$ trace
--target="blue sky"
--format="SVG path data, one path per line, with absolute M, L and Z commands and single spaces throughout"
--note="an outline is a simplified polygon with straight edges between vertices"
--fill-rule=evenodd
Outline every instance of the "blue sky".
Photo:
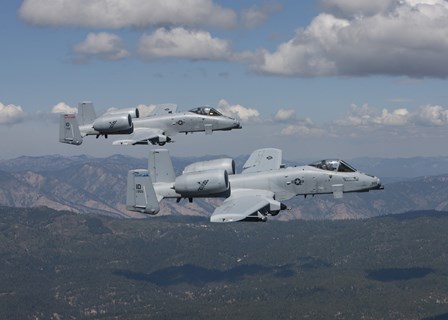
M 70 155 L 86 153 L 95 156 L 105 156 L 116 153 L 145 157 L 148 148 L 143 146 L 129 147 L 111 146 L 111 140 L 88 138 L 79 147 L 57 143 L 57 111 L 72 110 L 81 101 L 93 101 L 99 113 L 111 107 L 146 107 L 161 103 L 174 103 L 183 111 L 206 103 L 242 120 L 243 129 L 207 136 L 200 134 L 176 137 L 176 143 L 167 146 L 176 156 L 198 156 L 206 154 L 248 155 L 254 148 L 267 147 L 282 148 L 287 159 L 333 157 L 350 158 L 362 156 L 381 157 L 448 156 L 446 137 L 448 132 L 448 2 L 443 0 L 384 0 L 240 1 L 236 2 L 204 0 L 179 1 L 135 0 L 19 0 L 3 1 L 0 5 L 0 128 L 1 159 L 27 155 L 61 154 Z

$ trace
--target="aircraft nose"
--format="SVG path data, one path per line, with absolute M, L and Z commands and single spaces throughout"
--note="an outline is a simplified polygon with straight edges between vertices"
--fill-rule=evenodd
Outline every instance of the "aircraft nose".
M 236 129 L 242 129 L 242 126 L 239 121 L 235 121 L 234 125 Z
M 374 181 L 372 183 L 372 190 L 383 190 L 384 188 L 384 187 L 381 183 L 380 179 L 378 177 L 374 176 L 373 179 Z
M 237 129 L 241 129 L 242 127 L 240 123 L 237 119 L 229 117 L 229 118 L 231 121 L 232 128 Z

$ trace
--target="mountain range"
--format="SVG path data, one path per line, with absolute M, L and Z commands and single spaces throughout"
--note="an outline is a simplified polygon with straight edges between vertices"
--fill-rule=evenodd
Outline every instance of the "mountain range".
M 147 168 L 147 159 L 118 155 L 102 158 L 97 158 L 84 155 L 69 157 L 57 155 L 35 157 L 25 156 L 14 159 L 0 161 L 0 205 L 12 207 L 47 207 L 57 210 L 64 210 L 82 213 L 92 213 L 117 217 L 146 218 L 142 214 L 127 212 L 125 205 L 126 178 L 128 169 Z M 364 172 L 375 174 L 385 181 L 385 190 L 359 194 L 346 194 L 343 199 L 335 199 L 331 196 L 296 197 L 286 202 L 291 210 L 284 211 L 274 219 L 281 220 L 308 219 L 355 219 L 414 210 L 448 210 L 448 158 L 442 157 L 428 158 L 383 159 L 375 158 L 363 158 L 353 159 L 350 163 Z M 161 215 L 209 216 L 216 205 L 220 203 L 221 199 L 199 199 L 191 203 L 184 200 L 179 203 L 172 199 L 161 201 Z M 174 158 L 173 163 L 178 175 L 187 164 L 212 157 L 192 158 Z M 241 168 L 247 156 L 235 157 L 237 168 Z M 286 161 L 286 165 L 293 165 L 291 161 Z M 299 164 L 308 163 L 304 160 Z

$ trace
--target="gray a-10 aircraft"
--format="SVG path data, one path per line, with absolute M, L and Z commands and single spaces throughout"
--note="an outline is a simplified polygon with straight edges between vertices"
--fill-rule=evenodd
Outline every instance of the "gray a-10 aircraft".
M 289 167 L 282 166 L 282 151 L 274 148 L 267 148 L 254 151 L 245 163 L 241 174 L 235 174 L 235 162 L 229 158 L 197 162 L 189 165 L 184 168 L 182 175 L 176 177 L 168 151 L 164 149 L 154 150 L 149 153 L 148 170 L 144 169 L 131 170 L 128 172 L 126 205 L 128 210 L 151 214 L 156 214 L 160 211 L 159 202 L 164 198 L 188 199 L 206 197 L 221 197 L 225 198 L 221 206 L 216 208 L 211 217 L 211 222 L 256 221 L 267 221 L 267 215 L 274 216 L 288 207 L 281 202 L 296 196 L 302 195 L 333 194 L 335 198 L 342 198 L 343 193 L 354 192 L 365 192 L 372 190 L 384 189 L 378 178 L 358 171 L 342 160 L 323 160 L 305 166 Z
M 242 128 L 240 124 L 237 120 L 223 115 L 215 109 L 207 106 L 192 109 L 187 112 L 176 112 L 176 105 L 172 104 L 159 105 L 148 117 L 140 118 L 138 108 L 121 109 L 110 111 L 97 118 L 92 102 L 81 102 L 78 107 L 78 115 L 72 114 L 63 114 L 60 118 L 60 123 L 59 142 L 77 145 L 83 144 L 83 137 L 88 135 L 103 136 L 106 138 L 110 135 L 129 135 L 128 139 L 114 141 L 113 144 L 118 145 L 155 144 L 163 145 L 168 142 L 172 142 L 172 137 L 178 133 L 204 132 L 211 135 L 213 131 L 229 130 Z

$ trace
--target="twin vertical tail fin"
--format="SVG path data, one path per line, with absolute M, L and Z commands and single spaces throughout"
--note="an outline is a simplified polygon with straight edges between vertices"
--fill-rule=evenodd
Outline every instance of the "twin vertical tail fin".
M 135 170 L 128 170 L 127 189 L 126 206 L 128 210 L 132 211 L 136 211 L 141 213 L 152 214 L 157 214 L 160 210 L 159 204 L 148 170 L 140 169 Z
M 78 122 L 75 114 L 61 114 L 60 119 L 59 142 L 76 145 L 81 145 L 83 141 L 79 128 Z
M 93 124 L 97 117 L 94 107 L 92 102 L 80 102 L 78 105 L 78 117 L 80 125 L 84 125 Z
M 176 177 L 170 156 L 168 150 L 164 149 L 156 149 L 150 151 L 148 163 L 148 168 L 151 178 L 154 183 L 165 183 L 174 182 Z
M 175 174 L 171 159 L 167 149 L 158 149 L 150 151 L 148 163 L 148 170 L 144 169 L 129 170 L 128 172 L 126 205 L 128 210 L 149 214 L 157 214 L 160 210 L 159 202 L 166 194 L 167 190 L 171 190 L 170 188 L 175 180 Z

